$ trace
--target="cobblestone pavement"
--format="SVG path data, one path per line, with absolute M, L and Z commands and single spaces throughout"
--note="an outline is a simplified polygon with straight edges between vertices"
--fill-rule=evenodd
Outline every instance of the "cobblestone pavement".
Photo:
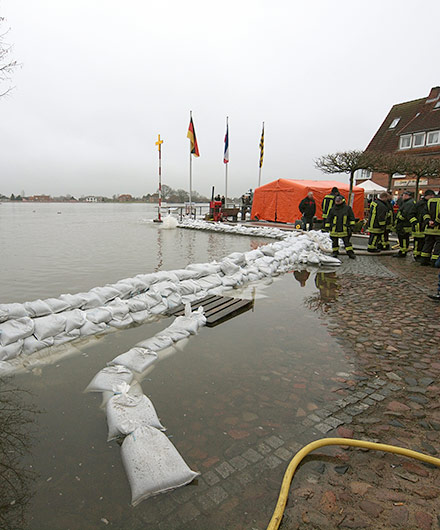
M 222 460 L 208 462 L 196 485 L 179 489 L 142 517 L 146 527 L 161 518 L 160 529 L 196 529 L 217 528 L 262 530 L 269 521 L 275 505 L 282 477 L 289 461 L 302 446 L 316 439 L 332 436 L 349 437 L 401 446 L 438 456 L 440 449 L 440 329 L 439 324 L 440 307 L 425 296 L 436 289 L 438 270 L 416 266 L 410 259 L 400 260 L 384 257 L 359 256 L 355 261 L 345 257 L 333 280 L 335 295 L 322 300 L 309 300 L 308 307 L 319 312 L 321 321 L 346 353 L 349 369 L 338 373 L 332 390 L 339 398 L 299 412 L 303 429 L 300 435 L 289 432 L 289 426 L 274 426 L 272 435 L 264 434 L 255 446 L 250 446 L 237 429 L 235 443 Z M 335 447 L 320 450 L 305 459 L 295 476 L 281 529 L 383 528 L 428 529 L 440 527 L 440 469 L 395 455 Z M 252 516 L 258 510 L 259 521 Z

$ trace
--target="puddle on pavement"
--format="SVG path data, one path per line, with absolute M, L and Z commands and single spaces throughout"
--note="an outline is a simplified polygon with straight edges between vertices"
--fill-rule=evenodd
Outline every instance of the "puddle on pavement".
M 257 297 L 254 308 L 214 328 L 203 328 L 197 336 L 191 337 L 184 350 L 162 360 L 142 382 L 143 391 L 152 401 L 169 437 L 191 468 L 204 473 L 217 463 L 229 460 L 234 444 L 245 442 L 251 448 L 264 436 L 276 434 L 293 437 L 304 430 L 301 424 L 304 415 L 339 397 L 333 390 L 335 373 L 348 370 L 349 362 L 320 319 L 320 310 L 339 292 L 335 273 L 313 273 L 286 274 L 264 289 L 265 297 Z M 116 442 L 106 443 L 106 419 L 101 404 L 101 394 L 84 394 L 83 390 L 95 374 L 109 361 L 141 340 L 149 337 L 171 324 L 172 318 L 166 318 L 156 322 L 110 334 L 81 350 L 82 354 L 43 368 L 40 375 L 30 374 L 17 375 L 12 383 L 30 389 L 32 405 L 43 412 L 35 417 L 37 431 L 31 455 L 25 460 L 37 477 L 33 484 L 34 494 L 26 510 L 24 528 L 34 530 L 79 530 L 109 527 L 125 529 L 157 528 L 165 513 L 169 516 L 170 499 L 180 490 L 151 498 L 133 509 L 130 505 L 130 489 L 122 466 L 119 447 Z M 267 522 L 256 503 L 253 520 L 261 519 L 261 527 Z M 215 527 L 217 507 L 213 507 L 208 516 Z M 180 528 L 202 528 L 195 519 Z M 234 514 L 234 524 L 241 523 Z M 223 519 L 218 528 L 226 527 Z M 310 304 L 311 299 L 322 303 Z M 263 474 L 258 480 L 265 481 Z

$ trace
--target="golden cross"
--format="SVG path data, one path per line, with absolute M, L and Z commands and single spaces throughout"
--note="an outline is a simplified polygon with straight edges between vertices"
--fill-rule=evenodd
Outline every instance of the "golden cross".
M 161 145 L 163 142 L 164 141 L 160 139 L 160 133 L 158 136 L 158 141 L 154 144 L 158 146 L 158 150 L 160 151 L 161 149 Z

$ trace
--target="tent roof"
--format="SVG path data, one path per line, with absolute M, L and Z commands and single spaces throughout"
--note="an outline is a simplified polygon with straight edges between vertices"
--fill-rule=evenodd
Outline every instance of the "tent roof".
M 256 189 L 268 190 L 297 188 L 299 187 L 308 188 L 312 191 L 317 190 L 324 190 L 328 193 L 333 187 L 337 187 L 340 191 L 349 192 L 349 185 L 342 182 L 330 180 L 308 180 L 286 179 L 280 178 L 262 186 Z M 352 189 L 359 189 L 356 185 Z
M 363 188 L 365 192 L 375 193 L 379 193 L 383 191 L 386 191 L 386 188 L 370 180 L 367 180 L 357 185 L 362 188 Z

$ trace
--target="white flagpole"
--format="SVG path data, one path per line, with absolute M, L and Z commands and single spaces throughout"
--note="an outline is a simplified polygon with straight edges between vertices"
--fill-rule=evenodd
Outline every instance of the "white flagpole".
M 191 143 L 190 146 L 190 180 L 189 193 L 190 213 L 190 218 L 192 214 L 192 162 Z M 191 124 L 192 116 L 192 111 L 190 111 L 190 122 Z M 193 128 L 193 135 L 194 133 L 194 126 Z
M 260 149 L 260 155 L 259 166 L 259 170 L 258 187 L 262 186 L 261 185 L 261 176 L 262 170 L 261 151 L 261 146 Z M 263 136 L 264 128 L 264 121 L 262 124 L 262 134 Z M 263 157 L 264 155 L 264 143 L 263 145 Z M 260 142 L 261 144 L 261 140 L 260 138 Z M 264 137 L 263 140 L 264 142 Z
M 225 208 L 227 208 L 228 188 L 228 167 L 229 159 L 228 162 L 225 163 Z M 228 116 L 226 119 L 227 131 L 227 135 L 228 133 Z M 229 147 L 229 136 L 228 138 L 228 149 Z M 228 153 L 227 152 L 229 158 L 229 151 Z

